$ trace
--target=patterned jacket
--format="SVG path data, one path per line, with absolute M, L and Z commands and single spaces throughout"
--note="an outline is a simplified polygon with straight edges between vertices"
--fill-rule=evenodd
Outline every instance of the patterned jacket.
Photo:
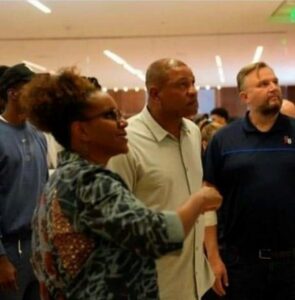
M 55 299 L 96 300 L 123 299 L 138 300 L 158 299 L 157 277 L 154 259 L 166 253 L 181 248 L 184 235 L 182 225 L 176 213 L 172 212 L 154 212 L 146 207 L 130 193 L 122 179 L 117 175 L 101 166 L 92 164 L 73 153 L 64 151 L 61 155 L 60 163 L 56 171 L 51 177 L 45 188 L 44 194 L 36 209 L 33 220 L 33 264 L 37 277 L 41 283 L 43 299 Z

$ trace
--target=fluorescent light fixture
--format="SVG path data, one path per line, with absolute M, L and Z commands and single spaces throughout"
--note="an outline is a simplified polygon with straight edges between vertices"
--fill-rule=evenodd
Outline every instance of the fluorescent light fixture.
M 125 60 L 116 54 L 108 50 L 104 50 L 103 53 L 112 60 L 118 64 L 122 65 L 126 64 Z
M 133 68 L 133 67 L 126 63 L 126 64 L 123 65 L 124 70 L 125 69 L 133 75 L 137 75 L 137 70 Z
M 51 9 L 39 1 L 37 0 L 27 0 L 27 2 L 34 6 L 38 9 L 42 11 L 44 13 L 49 14 L 51 13 Z
M 223 69 L 221 68 L 218 69 L 219 79 L 221 83 L 225 83 L 225 79 L 223 71 Z
M 222 61 L 220 56 L 218 55 L 216 55 L 215 58 L 217 67 L 220 68 L 222 68 Z
M 23 60 L 22 62 L 30 69 L 33 71 L 41 72 L 45 73 L 43 72 L 48 72 L 47 69 L 46 67 L 45 69 L 45 67 L 34 63 L 29 61 Z
M 138 71 L 140 72 L 137 72 L 137 76 L 141 81 L 145 82 L 145 76 L 142 71 Z
M 137 76 L 140 80 L 145 81 L 145 77 L 142 71 L 138 69 L 135 68 L 126 61 L 123 58 L 109 50 L 105 49 L 103 52 L 105 55 L 116 63 L 123 66 L 123 68 L 133 75 Z
M 253 61 L 251 62 L 255 63 L 260 61 L 261 59 L 261 58 L 264 48 L 263 46 L 258 46 L 256 49 L 253 59 Z
M 222 60 L 220 56 L 218 55 L 216 55 L 215 58 L 216 63 L 218 71 L 219 77 L 219 79 L 221 83 L 225 83 L 225 78 L 223 69 Z

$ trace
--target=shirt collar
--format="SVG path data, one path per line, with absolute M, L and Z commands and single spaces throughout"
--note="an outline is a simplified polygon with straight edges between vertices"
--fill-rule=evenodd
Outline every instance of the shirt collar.
M 288 122 L 288 117 L 279 113 L 279 114 L 274 124 L 270 130 L 267 132 L 272 132 L 281 131 L 285 129 Z M 250 119 L 249 114 L 249 110 L 246 114 L 245 118 L 243 120 L 243 129 L 247 132 L 251 133 L 252 132 L 260 132 L 253 124 Z
M 168 136 L 175 139 L 170 133 L 160 126 L 156 120 L 153 117 L 149 111 L 147 107 L 145 107 L 142 112 L 142 119 L 145 125 L 152 133 L 157 141 L 158 142 L 162 141 L 163 140 Z M 183 134 L 188 134 L 190 131 L 188 127 L 185 119 L 182 119 L 182 125 L 181 130 Z

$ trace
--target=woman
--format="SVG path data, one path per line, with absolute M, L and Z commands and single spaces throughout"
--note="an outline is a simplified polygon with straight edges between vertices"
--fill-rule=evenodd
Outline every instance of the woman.
M 59 76 L 44 75 L 36 77 L 25 89 L 23 95 L 24 103 L 29 103 L 26 108 L 29 117 L 34 124 L 42 130 L 50 132 L 65 149 L 61 155 L 58 167 L 46 186 L 43 196 L 36 210 L 33 222 L 33 264 L 41 285 L 43 299 L 103 299 L 137 299 L 158 299 L 157 279 L 154 259 L 168 252 L 181 248 L 183 240 L 199 215 L 209 209 L 216 209 L 221 203 L 220 195 L 213 188 L 204 188 L 198 194 L 194 194 L 177 212 L 166 212 L 156 213 L 148 209 L 129 192 L 125 184 L 119 176 L 104 168 L 111 156 L 128 151 L 125 128 L 128 124 L 122 117 L 115 101 L 107 94 L 100 91 L 86 79 L 79 76 L 72 70 L 65 70 Z
M 210 120 L 206 120 L 200 127 L 201 134 L 202 150 L 203 154 L 207 148 L 208 145 L 213 136 L 217 131 L 223 127 L 225 126 L 221 124 Z

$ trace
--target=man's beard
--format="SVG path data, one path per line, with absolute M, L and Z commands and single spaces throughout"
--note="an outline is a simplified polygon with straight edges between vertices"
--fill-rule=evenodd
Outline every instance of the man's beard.
M 281 108 L 282 102 L 282 100 L 280 100 L 280 104 L 268 105 L 262 106 L 260 109 L 261 114 L 265 116 L 272 116 L 278 114 Z

